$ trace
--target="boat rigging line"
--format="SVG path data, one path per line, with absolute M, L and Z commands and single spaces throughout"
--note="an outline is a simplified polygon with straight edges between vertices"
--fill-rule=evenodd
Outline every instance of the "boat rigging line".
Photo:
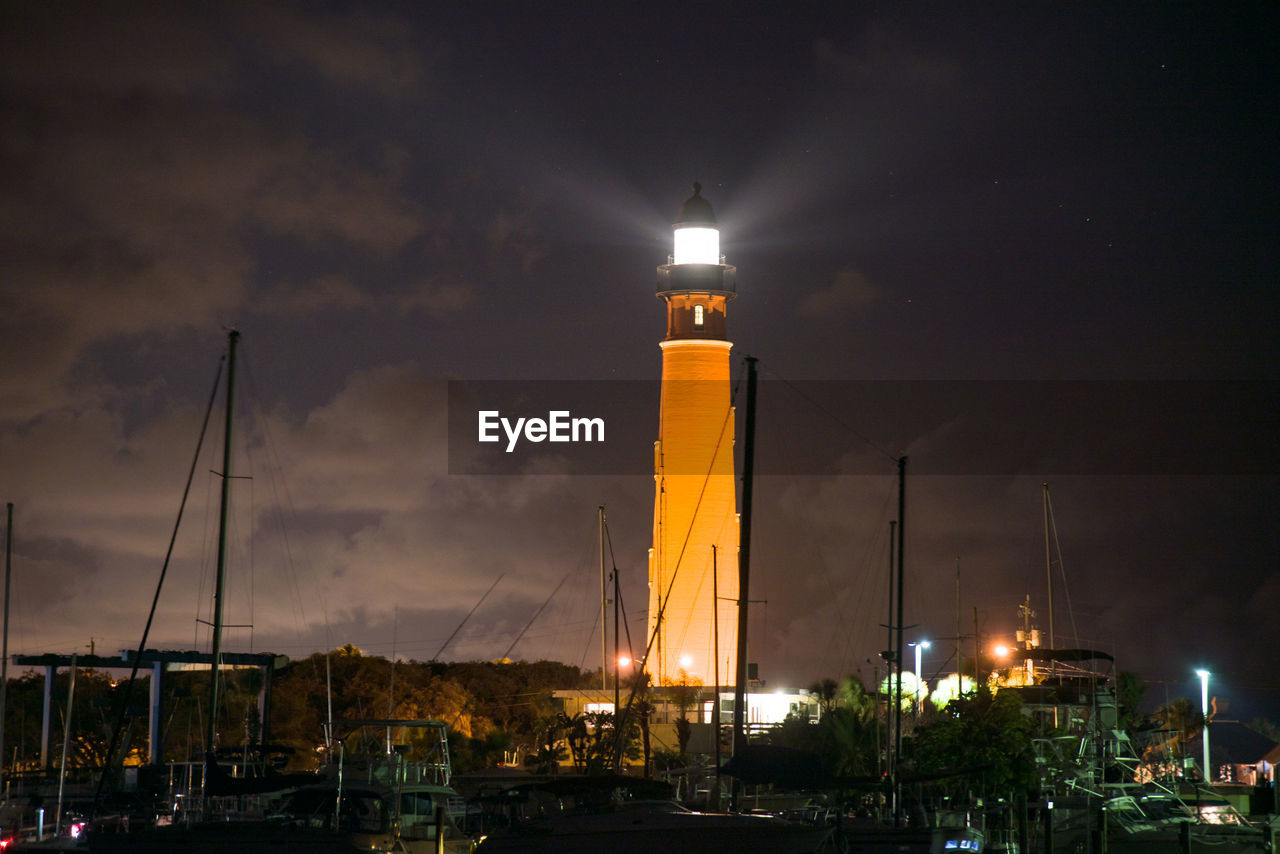
M 505 652 L 502 658 L 509 658 L 511 653 L 527 631 L 542 613 L 564 584 L 572 574 L 572 571 L 563 577 L 556 587 L 517 635 Z
M 91 817 L 97 812 L 107 775 L 106 770 L 113 766 L 113 758 L 118 748 L 137 675 L 149 638 L 160 596 L 174 550 L 177 537 L 215 404 L 227 355 L 225 353 L 220 359 L 204 417 L 174 525 L 140 643 L 128 678 L 115 710 L 115 723 L 108 749 L 105 754 L 107 764 L 99 779 L 90 813 Z
M 771 370 L 769 374 L 790 389 L 816 410 L 829 418 L 835 423 L 852 434 L 860 440 L 868 447 L 875 451 L 887 460 L 896 461 L 897 457 L 874 443 L 869 437 L 845 421 L 818 401 L 806 394 L 794 383 Z
M 439 661 L 441 656 L 444 651 L 455 638 L 471 617 L 495 588 L 505 575 L 505 573 L 501 573 L 494 581 L 446 640 L 431 658 L 430 661 Z
M 619 625 L 625 629 L 629 659 L 635 660 L 631 655 L 633 649 L 629 626 L 626 620 L 626 611 L 622 599 L 622 593 L 609 528 L 606 519 L 604 527 L 605 541 L 607 545 L 612 572 L 612 579 L 615 602 L 614 647 L 614 666 L 615 670 L 614 689 L 614 702 L 615 720 L 620 702 L 619 685 Z
M 1066 612 L 1071 619 L 1071 636 L 1075 641 L 1076 648 L 1080 646 L 1080 632 L 1075 626 L 1075 609 L 1071 607 L 1071 590 L 1066 583 L 1066 567 L 1062 561 L 1062 544 L 1057 537 L 1057 523 L 1053 518 L 1053 503 L 1048 495 L 1048 484 L 1044 483 L 1040 485 L 1044 496 L 1044 573 L 1047 577 L 1048 585 L 1048 648 L 1057 650 L 1057 642 L 1053 636 L 1053 563 L 1050 554 L 1050 533 L 1053 537 L 1053 548 L 1057 553 L 1057 570 L 1062 577 L 1062 593 L 1066 598 Z

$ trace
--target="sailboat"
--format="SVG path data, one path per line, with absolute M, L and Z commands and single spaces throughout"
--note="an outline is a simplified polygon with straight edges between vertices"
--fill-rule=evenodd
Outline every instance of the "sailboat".
M 1042 810 L 1035 830 L 1048 853 L 1084 851 L 1124 854 L 1154 851 L 1187 852 L 1212 851 L 1222 854 L 1260 854 L 1274 849 L 1275 812 L 1248 817 L 1174 758 L 1151 761 L 1152 752 L 1125 729 L 1121 716 L 1114 656 L 1101 650 L 1059 647 L 1055 636 L 1052 574 L 1057 535 L 1047 482 L 1042 486 L 1048 605 L 1048 647 L 1039 646 L 1040 632 L 1032 628 L 1031 596 L 1018 610 L 1025 627 L 1017 633 L 1023 648 L 1012 650 L 1010 664 L 1018 682 L 1002 689 L 1020 695 L 1027 713 L 1042 725 L 1042 731 L 1032 739 L 1043 800 L 1053 808 Z M 1057 548 L 1057 563 L 1061 564 L 1061 548 Z
M 406 751 L 391 750 L 389 735 L 387 755 L 381 763 L 343 765 L 341 749 L 338 766 L 314 774 L 286 775 L 249 779 L 231 777 L 218 763 L 216 713 L 219 699 L 228 512 L 232 474 L 232 434 L 236 359 L 239 331 L 228 332 L 225 419 L 209 696 L 210 702 L 202 784 L 198 801 L 181 821 L 127 831 L 122 828 L 93 828 L 76 844 L 93 852 L 172 852 L 257 854 L 261 852 L 313 852 L 317 854 L 347 854 L 351 852 L 382 852 L 467 854 L 474 845 L 451 818 L 450 809 L 457 810 L 461 799 L 450 786 L 446 728 L 442 722 L 386 720 L 341 722 L 351 731 L 368 726 L 390 733 L 392 727 L 427 727 L 437 734 L 439 748 L 421 764 L 409 760 Z M 265 802 L 276 806 L 245 817 L 244 810 L 252 798 L 259 803 Z

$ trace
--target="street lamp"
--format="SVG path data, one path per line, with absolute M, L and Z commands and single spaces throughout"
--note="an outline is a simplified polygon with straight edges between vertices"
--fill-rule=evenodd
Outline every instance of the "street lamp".
M 1205 669 L 1199 669 L 1195 671 L 1201 682 L 1202 708 L 1203 723 L 1202 736 L 1203 760 L 1203 771 L 1206 784 L 1210 783 L 1211 779 L 1208 720 L 1209 706 L 1208 684 L 1210 675 L 1209 671 Z
M 931 641 L 924 640 L 908 644 L 915 648 L 915 674 L 917 679 L 916 694 L 916 713 L 920 714 L 922 710 L 921 686 L 923 681 L 921 676 L 922 660 L 922 650 L 930 647 Z

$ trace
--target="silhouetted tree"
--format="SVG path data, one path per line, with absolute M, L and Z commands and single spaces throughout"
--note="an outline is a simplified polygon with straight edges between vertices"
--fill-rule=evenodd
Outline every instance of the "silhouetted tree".
M 1128 732 L 1133 733 L 1144 718 L 1141 707 L 1145 691 L 1144 684 L 1139 676 L 1131 672 L 1122 671 L 1117 674 L 1115 681 L 1115 691 L 1119 726 Z
M 840 684 L 834 679 L 827 677 L 817 681 L 810 686 L 809 691 L 818 701 L 820 714 L 824 716 L 830 711 L 840 693 Z
M 936 719 L 918 728 L 910 739 L 904 741 L 903 753 L 907 771 L 927 775 L 943 772 L 959 772 L 939 780 L 935 785 L 953 797 L 964 799 L 970 794 L 989 799 L 1024 795 L 1036 782 L 1036 765 L 1032 746 L 1033 722 L 1023 711 L 1022 699 L 1013 691 L 1000 691 L 994 694 L 984 687 L 969 696 L 951 701 Z

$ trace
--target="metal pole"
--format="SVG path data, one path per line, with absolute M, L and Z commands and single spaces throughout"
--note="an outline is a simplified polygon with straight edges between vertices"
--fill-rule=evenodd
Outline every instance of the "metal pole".
M 739 585 L 735 679 L 735 700 L 733 712 L 733 736 L 734 754 L 738 755 L 746 746 L 744 718 L 746 696 L 745 692 L 747 677 L 747 643 L 750 549 L 756 389 L 757 381 L 756 358 L 748 356 L 746 360 L 747 370 L 747 409 L 745 421 L 743 463 L 743 492 L 739 552 Z
M 710 806 L 712 810 L 719 810 L 719 805 L 721 778 L 720 711 L 720 682 L 718 638 L 719 634 L 718 621 L 719 601 L 718 592 L 718 552 L 716 544 L 712 544 L 713 572 L 712 578 L 713 610 L 713 671 L 715 684 L 712 717 L 714 747 L 715 775 L 716 783 Z
M 887 653 L 885 657 L 890 664 L 885 676 L 890 678 L 893 674 L 893 578 L 897 571 L 897 519 L 890 519 L 888 523 L 888 621 L 884 626 L 888 630 Z
M 73 709 L 76 669 L 76 656 L 73 652 L 70 663 L 69 686 L 66 717 L 64 724 L 64 735 L 59 776 L 58 795 L 55 822 L 55 837 L 60 833 L 62 810 L 67 758 Z
M 613 583 L 614 615 L 614 647 L 613 652 L 614 674 L 614 701 L 615 729 L 619 721 L 620 697 L 620 666 L 619 662 L 620 652 L 620 582 L 616 565 L 612 567 Z
M 163 766 L 163 748 L 161 734 L 162 717 L 161 712 L 163 662 L 155 661 L 152 665 L 148 735 L 149 757 L 149 764 L 156 766 Z
M 733 756 L 741 755 L 747 745 L 745 726 L 746 685 L 747 677 L 747 641 L 749 586 L 749 571 L 755 422 L 756 372 L 756 358 L 748 356 L 746 360 L 747 372 L 747 394 L 744 436 L 743 493 L 740 532 L 738 577 L 739 581 L 733 715 Z M 741 786 L 741 780 L 735 777 L 730 808 L 737 810 Z
M 46 770 L 51 767 L 49 758 L 50 726 L 52 706 L 52 695 L 53 687 L 56 676 L 56 667 L 48 664 L 45 668 L 42 710 L 40 765 L 42 770 Z
M 209 666 L 209 729 L 205 737 L 205 785 L 201 785 L 206 817 L 209 812 L 209 771 L 218 761 L 214 754 L 218 737 L 218 683 L 220 659 L 223 652 L 223 600 L 227 591 L 227 512 L 232 484 L 232 434 L 233 404 L 236 399 L 236 345 L 239 340 L 239 333 L 233 329 L 227 334 L 227 416 L 223 430 L 223 483 L 218 520 L 218 571 L 214 591 L 214 631 Z
M 900 753 L 901 739 L 902 658 L 904 613 L 903 604 L 904 588 L 905 518 L 905 476 L 907 457 L 903 455 L 898 461 L 899 495 L 898 509 L 897 548 L 898 563 L 897 590 L 896 645 L 898 652 L 896 666 L 897 679 L 894 702 L 896 710 L 894 741 L 895 764 L 894 769 L 894 827 L 900 826 L 901 816 L 901 799 L 897 779 L 897 767 L 896 758 Z
M 1208 685 L 1210 673 L 1204 669 L 1196 670 L 1201 682 L 1203 727 L 1202 732 L 1203 771 L 1205 784 L 1212 783 L 1212 775 L 1210 763 L 1209 730 L 1208 726 L 1209 704 Z
M 1053 587 L 1051 565 L 1050 534 L 1050 509 L 1049 488 L 1047 482 L 1042 484 L 1045 543 L 1046 569 L 1047 583 L 1049 634 L 1049 649 L 1056 649 L 1056 642 L 1054 628 Z
M 11 566 L 13 513 L 14 505 L 10 501 L 7 505 L 6 522 L 5 571 L 3 625 L 3 650 L 0 654 L 0 792 L 3 792 L 3 763 L 5 739 L 5 728 L 8 658 L 8 638 Z
M 980 689 L 986 682 L 981 663 L 981 643 L 979 635 L 979 627 L 978 608 L 974 606 L 973 611 L 975 663 L 975 688 Z
M 888 634 L 886 656 L 886 679 L 889 684 L 886 694 L 885 771 L 890 781 L 896 778 L 895 770 L 896 756 L 894 752 L 894 744 L 892 736 L 895 718 L 901 712 L 893 707 L 893 681 L 895 655 L 894 640 L 895 636 L 894 631 L 895 621 L 894 617 L 895 597 L 894 588 L 896 569 L 896 534 L 897 520 L 890 520 L 888 599 L 888 614 L 886 626 Z
M 915 712 L 917 716 L 920 714 L 920 707 L 921 703 L 920 692 L 921 673 L 922 663 L 922 647 L 921 642 L 917 641 L 913 645 L 915 649 L 915 673 L 916 679 L 915 702 Z
M 955 609 L 956 643 L 956 668 L 957 684 L 956 689 L 959 695 L 963 696 L 962 649 L 961 606 L 961 589 L 960 558 L 957 554 L 956 560 Z
M 602 691 L 607 691 L 608 687 L 607 614 L 607 600 L 605 546 L 605 505 L 599 505 L 598 510 L 600 578 L 601 590 L 601 606 L 600 617 L 602 652 Z M 615 702 L 615 716 L 618 710 Z

